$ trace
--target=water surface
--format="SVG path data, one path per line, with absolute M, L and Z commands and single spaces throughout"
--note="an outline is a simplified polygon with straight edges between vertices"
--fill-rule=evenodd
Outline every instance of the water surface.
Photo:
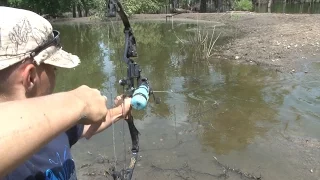
M 134 60 L 141 66 L 143 76 L 148 77 L 155 91 L 167 91 L 154 94 L 162 100 L 161 104 L 155 104 L 151 97 L 147 108 L 140 112 L 134 111 L 135 123 L 140 133 L 140 157 L 132 179 L 203 179 L 241 179 L 241 172 L 246 172 L 253 176 L 260 176 L 264 179 L 317 179 L 320 175 L 319 164 L 319 102 L 320 97 L 319 80 L 319 63 L 315 62 L 308 65 L 309 73 L 283 74 L 249 65 L 234 65 L 226 60 L 219 60 L 217 54 L 206 60 L 199 57 L 192 40 L 196 28 L 213 29 L 209 24 L 204 27 L 186 23 L 175 23 L 172 30 L 172 23 L 152 22 L 136 22 L 132 24 L 137 43 L 139 57 Z M 101 90 L 109 99 L 109 107 L 113 106 L 111 99 L 124 92 L 117 81 L 125 76 L 126 66 L 121 59 L 124 48 L 124 39 L 122 22 L 91 25 L 77 24 L 55 24 L 54 27 L 60 31 L 64 49 L 79 56 L 82 62 L 78 68 L 58 71 L 58 82 L 56 91 L 66 91 L 84 84 Z M 127 125 L 122 121 L 89 140 L 80 140 L 72 149 L 77 166 L 79 179 L 107 179 L 103 176 L 110 164 L 100 157 L 108 159 L 111 164 L 117 160 L 117 169 L 123 168 L 125 158 L 129 164 L 131 140 Z M 225 33 L 216 43 L 221 45 L 230 39 Z M 222 164 L 239 170 L 235 171 L 230 170 L 224 173 Z M 216 29 L 215 37 L 220 32 L 224 32 L 226 27 Z M 92 164 L 87 167 L 81 167 L 85 164 Z M 306 143 L 307 139 L 314 144 Z M 214 157 L 221 163 L 217 163 Z

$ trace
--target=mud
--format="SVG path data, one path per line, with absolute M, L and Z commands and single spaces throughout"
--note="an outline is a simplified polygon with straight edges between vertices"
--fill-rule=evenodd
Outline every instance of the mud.
M 193 22 L 222 24 L 233 29 L 231 36 L 234 37 L 217 50 L 221 55 L 226 56 L 237 63 L 247 63 L 254 64 L 266 67 L 270 67 L 278 71 L 285 72 L 296 72 L 300 71 L 307 72 L 309 71 L 304 67 L 311 62 L 319 61 L 320 53 L 320 23 L 320 14 L 287 14 L 240 12 L 228 12 L 224 13 L 184 13 L 173 16 L 173 19 L 168 18 L 168 21 L 184 21 Z M 129 20 L 134 21 L 160 20 L 165 21 L 167 15 L 163 14 L 138 14 L 132 16 Z M 102 22 L 91 16 L 90 18 L 74 18 L 55 20 L 55 22 L 61 22 L 70 23 L 74 22 L 89 23 L 95 23 Z
M 240 12 L 229 12 L 227 13 L 192 13 L 180 14 L 173 17 L 173 21 L 189 20 L 204 22 L 213 22 L 222 23 L 234 30 L 232 36 L 235 37 L 219 49 L 222 55 L 226 56 L 238 63 L 247 63 L 260 65 L 266 67 L 270 67 L 282 72 L 297 72 L 299 71 L 308 72 L 305 65 L 315 61 L 319 61 L 320 53 L 320 23 L 315 23 L 320 21 L 320 14 L 276 14 L 262 13 Z M 164 17 L 156 15 L 134 15 L 132 19 L 165 19 L 165 15 Z

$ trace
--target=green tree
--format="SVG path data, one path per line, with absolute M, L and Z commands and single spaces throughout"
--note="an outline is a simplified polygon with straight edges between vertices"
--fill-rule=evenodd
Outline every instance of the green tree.
M 0 0 L 0 6 L 7 6 L 8 4 L 8 0 Z

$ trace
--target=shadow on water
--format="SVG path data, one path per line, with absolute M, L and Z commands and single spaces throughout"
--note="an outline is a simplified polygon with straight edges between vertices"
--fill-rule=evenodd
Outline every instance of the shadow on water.
M 234 65 L 227 61 L 219 61 L 215 54 L 206 60 L 193 56 L 198 52 L 191 37 L 196 36 L 190 29 L 197 28 L 195 24 L 180 23 L 171 28 L 171 24 L 148 22 L 150 23 L 132 23 L 138 46 L 139 56 L 136 60 L 141 67 L 143 75 L 149 78 L 154 90 L 159 91 L 156 95 L 162 99 L 162 103 L 157 105 L 151 100 L 146 110 L 140 112 L 134 111 L 137 128 L 141 131 L 140 142 L 141 150 L 134 177 L 138 179 L 255 179 L 261 175 L 265 179 L 315 179 L 320 175 L 319 164 L 319 128 L 318 106 L 320 97 L 317 64 L 310 65 L 313 69 L 307 74 L 284 75 L 254 66 L 244 65 Z M 124 39 L 123 28 L 121 23 L 88 25 L 80 24 L 67 25 L 55 24 L 54 27 L 60 31 L 64 49 L 78 55 L 82 61 L 80 66 L 72 70 L 59 69 L 57 91 L 66 91 L 83 84 L 100 89 L 109 99 L 107 106 L 111 107 L 113 98 L 122 92 L 118 80 L 124 77 L 126 65 L 122 61 Z M 115 161 L 118 169 L 123 167 L 124 161 L 128 164 L 131 141 L 127 125 L 122 121 L 94 137 L 90 141 L 80 140 L 72 149 L 77 165 L 79 179 L 104 179 L 105 172 Z M 230 38 L 223 34 L 216 44 L 222 44 Z M 225 31 L 224 26 L 216 29 L 215 36 Z M 306 144 L 306 138 L 314 144 Z M 251 173 L 245 177 L 244 172 Z

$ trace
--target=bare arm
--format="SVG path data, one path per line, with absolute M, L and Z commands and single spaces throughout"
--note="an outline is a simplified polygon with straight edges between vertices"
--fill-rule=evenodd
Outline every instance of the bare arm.
M 68 129 L 78 122 L 85 108 L 85 104 L 78 98 L 70 93 L 66 92 L 37 98 L 32 98 L 19 101 L 11 101 L 3 103 L 0 103 L 0 119 L 2 126 L 0 133 L 0 175 L 2 177 L 8 173 L 13 169 L 26 160 L 33 154 L 55 137 Z
M 0 103 L 0 120 L 1 124 L 0 137 L 0 179 L 17 167 L 53 139 L 61 133 L 64 132 L 76 124 L 80 123 L 85 124 L 91 124 L 104 121 L 107 113 L 106 98 L 100 94 L 98 90 L 89 88 L 88 86 L 80 86 L 80 87 L 72 91 L 34 98 Z M 80 118 L 85 116 L 87 118 Z

